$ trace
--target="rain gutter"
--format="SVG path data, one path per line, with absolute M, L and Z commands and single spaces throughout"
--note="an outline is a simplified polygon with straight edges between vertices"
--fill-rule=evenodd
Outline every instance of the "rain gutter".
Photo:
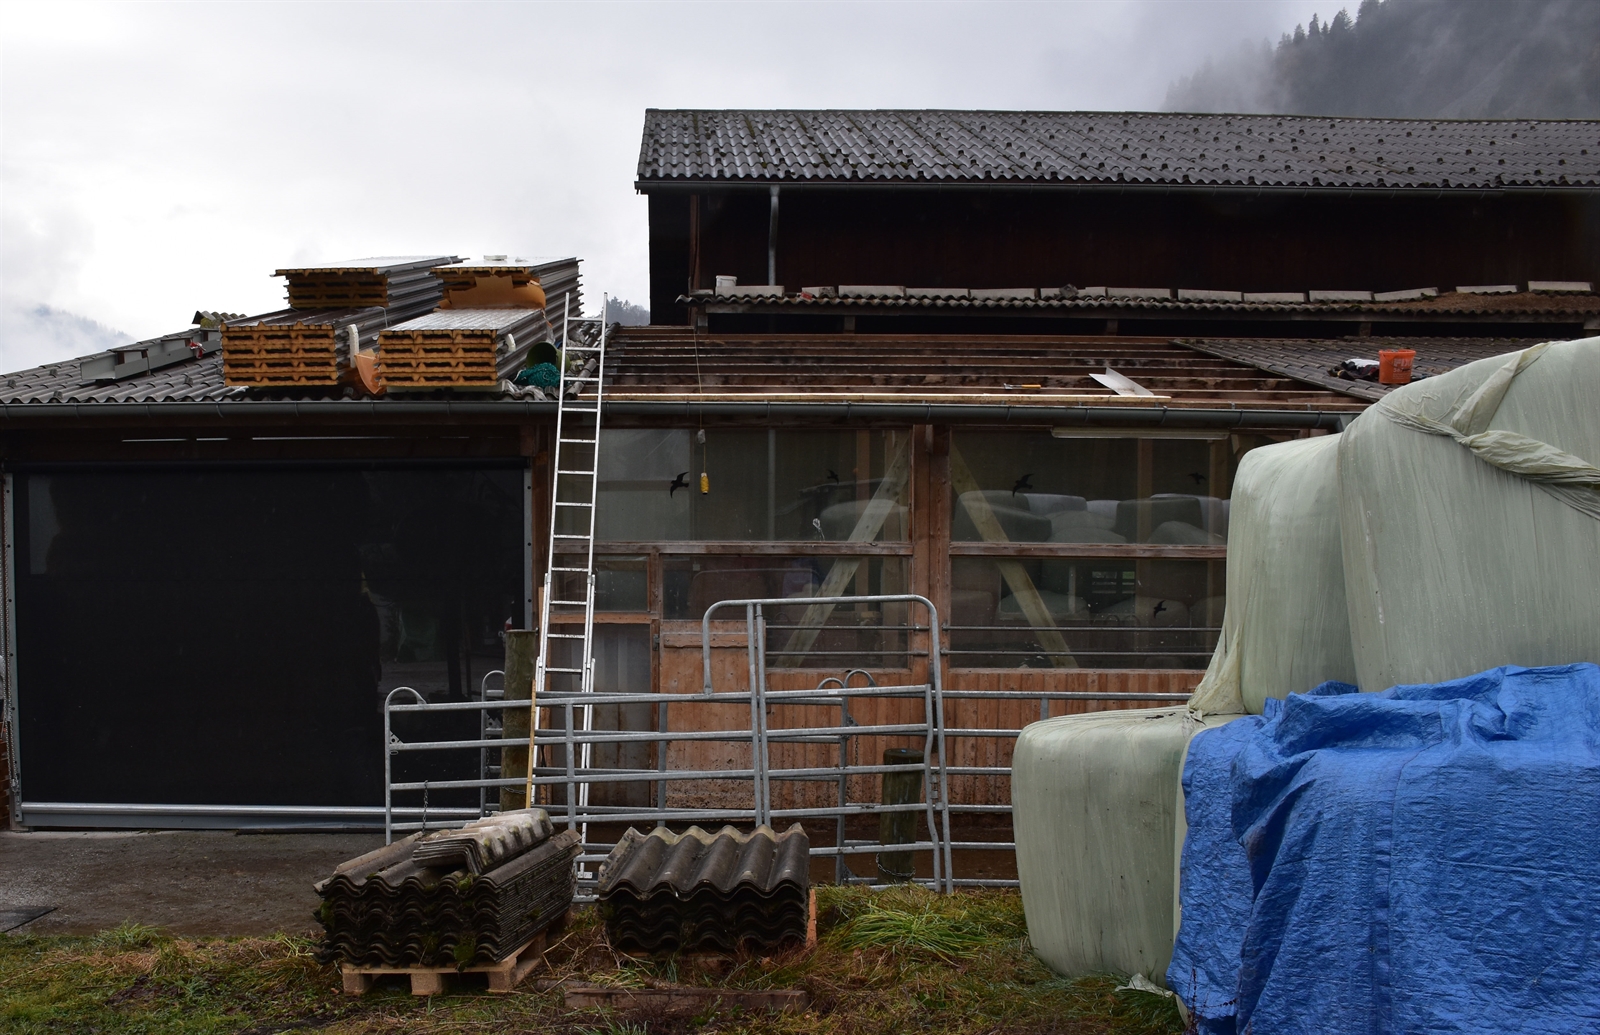
M 1347 411 L 1217 408 L 987 405 L 923 402 L 914 403 L 707 401 L 620 401 L 604 403 L 605 415 L 692 420 L 701 417 L 885 421 L 906 424 L 1004 424 L 1204 428 L 1263 427 L 1340 429 L 1355 413 Z M 326 400 L 280 401 L 233 400 L 224 402 L 76 403 L 0 403 L 0 424 L 52 419 L 64 421 L 162 419 L 354 418 L 399 421 L 420 417 L 498 417 L 510 420 L 554 416 L 556 408 L 554 401 L 512 400 L 458 400 L 420 401 Z

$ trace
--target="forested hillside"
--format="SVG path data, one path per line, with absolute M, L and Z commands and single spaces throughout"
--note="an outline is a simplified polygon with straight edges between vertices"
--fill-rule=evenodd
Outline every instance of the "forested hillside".
M 1214 59 L 1193 75 L 1171 84 L 1166 105 L 1169 110 L 1430 118 L 1600 118 L 1600 1 L 1582 0 L 1363 0 L 1354 18 L 1344 9 L 1325 22 L 1315 17 L 1276 43 L 1243 44 L 1235 53 Z

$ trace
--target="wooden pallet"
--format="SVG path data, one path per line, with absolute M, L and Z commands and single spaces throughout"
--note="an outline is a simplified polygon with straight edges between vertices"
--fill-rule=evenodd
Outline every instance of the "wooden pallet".
M 488 990 L 492 993 L 507 993 L 512 991 L 543 962 L 543 954 L 548 946 L 548 939 L 558 928 L 554 925 L 540 933 L 506 958 L 498 961 L 461 967 L 451 966 L 415 966 L 393 967 L 369 966 L 341 963 L 340 967 L 344 993 L 352 995 L 361 995 L 369 991 L 380 977 L 398 975 L 408 976 L 413 996 L 424 996 L 444 993 L 447 975 L 462 974 L 483 974 L 487 976 Z

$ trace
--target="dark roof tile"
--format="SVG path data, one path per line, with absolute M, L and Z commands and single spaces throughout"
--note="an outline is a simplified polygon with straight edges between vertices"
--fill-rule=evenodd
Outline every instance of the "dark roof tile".
M 642 186 L 683 181 L 1134 184 L 1362 188 L 1492 189 L 1502 187 L 1600 186 L 1600 120 L 1418 120 L 1129 112 L 894 110 L 651 110 L 647 112 L 637 176 Z

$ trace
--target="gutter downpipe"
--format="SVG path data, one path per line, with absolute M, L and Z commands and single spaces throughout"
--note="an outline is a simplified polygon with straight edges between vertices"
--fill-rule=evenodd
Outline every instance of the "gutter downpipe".
M 776 274 L 777 242 L 779 220 L 779 206 L 780 188 L 776 184 L 770 187 L 770 201 L 769 234 L 767 258 L 767 285 L 772 286 L 777 285 Z

